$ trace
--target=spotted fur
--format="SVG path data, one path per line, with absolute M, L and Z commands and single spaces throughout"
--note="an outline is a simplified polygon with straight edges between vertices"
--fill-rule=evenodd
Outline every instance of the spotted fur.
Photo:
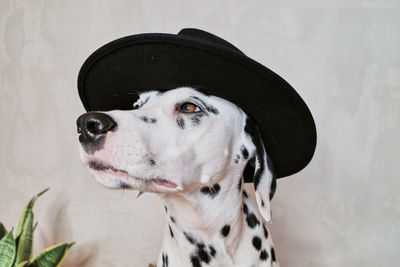
M 219 192 L 221 188 L 219 184 L 213 184 L 215 185 L 208 187 L 210 186 L 203 187 L 201 188 L 201 192 L 206 195 L 207 195 L 212 198 L 213 198 L 218 195 Z
M 191 88 L 180 88 L 161 92 L 153 91 L 143 93 L 134 105 L 135 109 L 130 111 L 114 111 L 106 112 L 116 123 L 112 133 L 103 136 L 95 154 L 82 147 L 81 151 L 82 159 L 99 182 L 110 188 L 135 189 L 144 192 L 160 193 L 168 219 L 165 228 L 164 239 L 157 263 L 157 267 L 188 267 L 232 267 L 245 266 L 278 267 L 272 240 L 265 223 L 270 220 L 270 202 L 276 190 L 276 182 L 273 176 L 273 167 L 255 124 L 240 108 L 226 100 L 210 95 L 206 95 Z M 256 204 L 252 198 L 243 188 L 243 176 L 253 179 L 256 199 Z M 198 107 L 195 112 L 182 113 L 178 107 L 183 103 L 191 103 Z M 246 168 L 249 172 L 244 174 Z

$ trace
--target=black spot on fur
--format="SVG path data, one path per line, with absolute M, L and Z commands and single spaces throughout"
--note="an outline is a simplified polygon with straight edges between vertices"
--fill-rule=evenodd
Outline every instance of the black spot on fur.
M 200 124 L 200 120 L 199 117 L 195 116 L 191 117 L 192 124 L 195 126 Z
M 218 109 L 211 105 L 206 104 L 205 107 L 207 110 L 208 111 L 216 115 L 220 114 L 219 113 Z
M 219 193 L 220 189 L 221 189 L 219 184 L 217 184 L 219 183 L 215 184 L 211 187 L 206 187 L 208 186 L 202 187 L 200 191 L 204 194 L 206 194 L 210 196 L 212 198 L 213 198 Z
M 201 265 L 199 257 L 192 255 L 191 258 L 192 267 L 201 267 Z
M 237 185 L 239 192 L 241 192 L 242 184 L 242 179 L 241 177 L 238 181 L 238 185 Z
M 255 160 L 254 162 L 254 157 L 248 160 L 244 170 L 243 169 L 243 173 L 244 181 L 246 182 L 253 181 L 254 175 L 254 166 Z
M 254 213 L 250 213 L 250 214 L 246 216 L 246 221 L 248 225 L 250 228 L 254 228 L 256 226 L 260 224 L 260 222 L 257 218 Z
M 199 125 L 201 122 L 201 116 L 202 118 L 204 114 L 202 113 L 195 113 L 197 114 L 193 114 L 190 119 L 192 121 L 192 125 L 195 126 Z
M 141 119 L 143 122 L 148 123 L 149 121 L 149 120 L 146 116 L 142 116 L 138 118 Z
M 168 257 L 167 253 L 162 253 L 162 267 L 168 267 Z
M 197 248 L 196 253 L 199 258 L 201 262 L 205 262 L 207 265 L 210 262 L 211 258 L 209 254 L 205 249 L 205 245 L 201 243 L 199 244 L 197 244 Z
M 179 117 L 176 119 L 176 120 L 178 127 L 182 129 L 185 129 L 185 122 L 183 118 Z
M 148 123 L 153 123 L 153 124 L 157 122 L 157 119 L 155 118 L 149 118 L 145 116 L 142 116 L 138 118 L 141 119 L 143 122 Z
M 193 236 L 186 232 L 184 232 L 184 235 L 188 241 L 192 244 L 195 244 L 196 242 L 195 238 Z
M 243 205 L 243 211 L 247 216 L 248 214 L 248 208 L 246 204 L 244 202 Z
M 246 119 L 245 131 L 251 139 L 254 145 L 255 145 L 256 151 L 255 153 L 258 161 L 259 167 L 256 169 L 253 180 L 255 190 L 257 190 L 258 185 L 260 181 L 261 176 L 265 169 L 265 166 L 263 158 L 264 158 L 264 150 L 263 145 L 259 131 L 254 122 L 249 118 Z
M 241 153 L 244 159 L 248 159 L 249 155 L 249 153 L 245 146 L 243 144 L 240 149 L 241 151 Z
M 259 237 L 255 236 L 254 236 L 252 240 L 252 243 L 255 248 L 255 249 L 259 251 L 261 249 L 262 243 L 261 239 Z
M 260 259 L 261 261 L 265 261 L 267 260 L 269 256 L 267 251 L 264 249 L 263 249 L 260 254 Z
M 216 251 L 213 246 L 209 245 L 208 246 L 208 250 L 204 243 L 200 242 L 199 242 L 190 234 L 184 231 L 184 235 L 189 242 L 194 245 L 196 245 L 196 248 L 193 254 L 191 254 L 191 260 L 192 266 L 201 266 L 201 262 L 203 262 L 207 264 L 211 262 L 211 257 L 213 257 L 216 255 Z
M 174 238 L 174 235 L 172 229 L 170 225 L 168 225 L 169 227 L 171 237 Z
M 276 191 L 276 189 L 277 185 L 275 176 L 274 174 L 270 189 L 269 199 L 272 200 L 273 197 Z
M 125 189 L 129 189 L 132 187 L 126 183 L 122 181 L 119 181 L 119 188 Z
M 245 191 L 243 191 L 243 194 L 245 198 L 249 198 L 247 192 Z
M 236 154 L 238 155 L 235 155 L 235 159 L 234 161 L 237 165 L 239 163 L 240 155 Z
M 171 221 L 174 223 L 176 222 L 175 218 L 172 216 L 170 216 Z
M 277 186 L 275 172 L 273 164 L 269 156 L 268 155 L 266 156 L 267 160 L 267 165 L 269 170 L 271 171 L 273 178 L 270 188 L 270 193 L 269 198 L 271 201 L 276 191 L 276 188 Z
M 265 205 L 264 201 L 265 200 L 261 199 L 261 206 L 264 207 Z
M 221 230 L 221 234 L 223 238 L 224 237 L 228 236 L 228 235 L 230 231 L 230 227 L 229 225 L 225 225 Z
M 168 211 L 168 210 L 166 206 L 164 206 L 166 214 Z
M 209 246 L 210 255 L 213 257 L 215 257 L 216 253 L 216 251 L 214 247 L 210 245 Z
M 156 162 L 152 159 L 150 159 L 149 162 L 151 166 L 155 166 L 156 164 Z
M 276 260 L 275 252 L 273 246 L 271 249 L 271 257 L 273 262 L 277 261 Z
M 268 239 L 268 232 L 264 224 L 263 227 L 263 228 L 265 239 Z

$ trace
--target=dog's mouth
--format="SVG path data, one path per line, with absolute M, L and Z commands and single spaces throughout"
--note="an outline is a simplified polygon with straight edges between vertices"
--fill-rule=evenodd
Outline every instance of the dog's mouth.
M 102 171 L 110 173 L 116 175 L 128 176 L 128 177 L 136 179 L 141 179 L 136 177 L 135 177 L 129 174 L 127 171 L 116 168 L 111 165 L 101 161 L 97 160 L 90 160 L 88 163 L 89 168 L 93 169 L 97 171 Z M 155 184 L 161 186 L 168 188 L 174 189 L 177 188 L 177 184 L 168 180 L 160 178 L 155 178 L 148 180 Z
M 164 179 L 156 178 L 158 179 L 151 179 L 151 181 L 155 184 L 169 188 L 173 189 L 177 187 L 177 184 L 174 183 Z
M 127 171 L 118 169 L 104 162 L 103 162 L 96 160 L 90 160 L 88 163 L 89 167 L 97 171 L 112 171 L 112 172 L 124 174 L 129 175 Z

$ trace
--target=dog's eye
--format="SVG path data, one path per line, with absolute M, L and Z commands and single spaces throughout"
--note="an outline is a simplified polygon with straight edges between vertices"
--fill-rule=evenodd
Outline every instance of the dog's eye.
M 200 112 L 201 110 L 198 106 L 192 103 L 186 102 L 184 103 L 180 106 L 179 111 L 185 113 L 193 113 Z

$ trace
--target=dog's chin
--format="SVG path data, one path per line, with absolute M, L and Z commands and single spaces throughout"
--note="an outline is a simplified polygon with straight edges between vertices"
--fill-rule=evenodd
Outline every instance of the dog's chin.
M 165 193 L 168 192 L 179 191 L 180 187 L 176 183 L 169 181 L 165 179 L 157 178 L 146 179 L 137 177 L 130 174 L 127 171 L 116 168 L 108 164 L 98 160 L 90 159 L 86 164 L 89 169 L 90 174 L 93 175 L 100 184 L 110 189 L 128 189 L 139 190 L 145 192 Z
M 132 181 L 131 182 L 132 178 L 128 177 L 123 177 L 123 175 L 121 174 L 116 174 L 109 171 L 105 171 L 95 170 L 91 168 L 89 168 L 89 172 L 99 183 L 107 188 L 112 189 L 137 189 L 142 186 L 139 185 L 140 181 Z

